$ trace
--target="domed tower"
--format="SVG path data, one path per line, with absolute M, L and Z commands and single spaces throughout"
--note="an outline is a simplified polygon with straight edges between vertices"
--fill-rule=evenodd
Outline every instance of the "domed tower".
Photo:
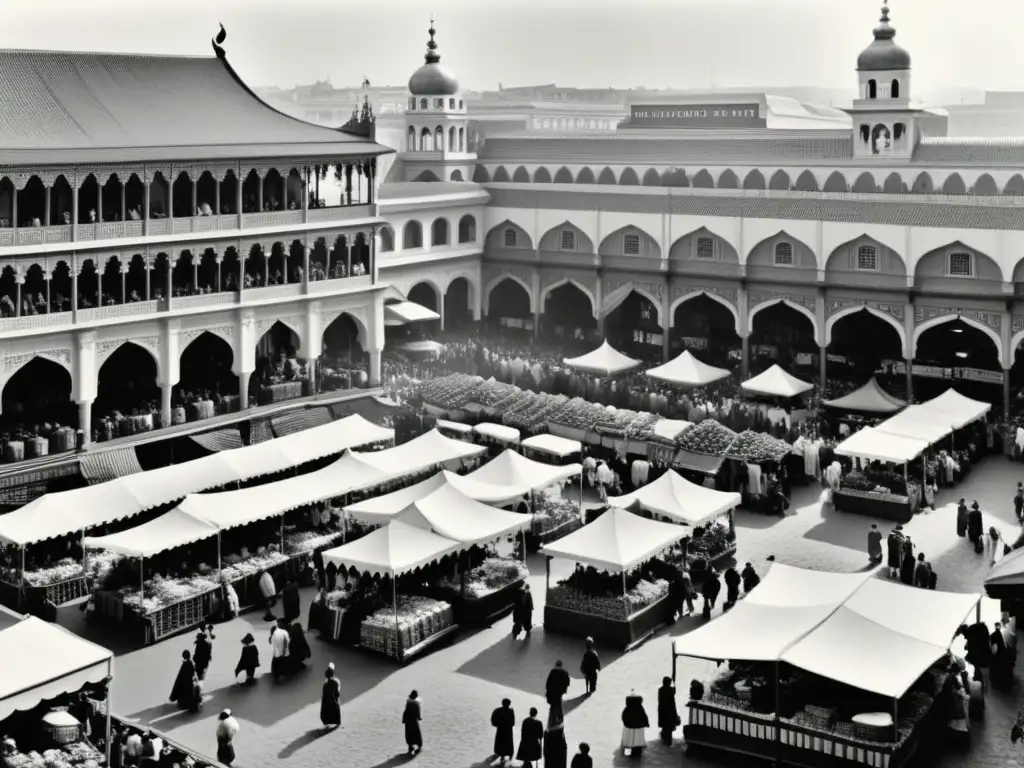
M 435 38 L 436 32 L 432 18 L 424 63 L 409 79 L 409 97 L 406 113 L 406 133 L 405 148 L 401 155 L 404 171 L 404 179 L 408 181 L 467 181 L 471 179 L 476 157 L 475 152 L 470 152 L 466 106 L 456 77 L 441 65 L 441 58 Z
M 873 32 L 874 40 L 858 57 L 857 64 L 859 95 L 849 112 L 854 119 L 854 157 L 908 158 L 912 155 L 917 137 L 916 115 L 921 111 L 910 106 L 911 60 L 909 53 L 894 42 L 896 31 L 890 23 L 888 3 L 882 5 L 880 22 Z

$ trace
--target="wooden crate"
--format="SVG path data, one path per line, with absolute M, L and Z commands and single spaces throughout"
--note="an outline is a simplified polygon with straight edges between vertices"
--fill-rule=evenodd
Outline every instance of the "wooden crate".
M 208 617 L 211 605 L 211 592 L 206 593 L 182 600 L 162 608 L 152 613 L 147 616 L 150 624 L 150 642 L 157 642 L 163 638 L 204 623 Z

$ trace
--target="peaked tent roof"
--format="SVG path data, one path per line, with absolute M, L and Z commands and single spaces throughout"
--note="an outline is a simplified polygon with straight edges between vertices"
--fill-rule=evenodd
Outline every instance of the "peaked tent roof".
M 875 429 L 880 432 L 888 434 L 893 434 L 925 441 L 931 444 L 938 442 L 950 434 L 954 430 L 949 422 L 941 418 L 937 418 L 935 412 L 926 410 L 922 405 L 910 405 L 899 413 L 876 425 Z
M 487 451 L 486 447 L 446 437 L 435 428 L 405 443 L 382 451 L 362 453 L 356 453 L 357 457 L 371 466 L 393 476 L 410 475 L 447 462 L 479 456 Z
M 905 401 L 899 399 L 884 391 L 873 376 L 868 382 L 858 389 L 842 397 L 832 400 L 824 401 L 824 405 L 838 409 L 876 413 L 894 413 L 907 405 Z
M 630 370 L 640 365 L 640 361 L 630 358 L 612 347 L 605 339 L 603 343 L 598 349 L 584 355 L 574 358 L 567 358 L 563 360 L 564 364 L 581 371 L 606 376 L 610 376 Z
M 478 469 L 465 476 L 469 480 L 494 486 L 514 488 L 525 488 L 525 492 L 538 491 L 582 473 L 582 466 L 578 463 L 558 466 L 535 461 L 525 457 L 511 449 L 506 449 L 501 454 Z
M 813 384 L 797 379 L 775 363 L 769 369 L 741 384 L 741 388 L 749 393 L 779 397 L 794 397 L 813 389 Z
M 96 549 L 104 549 L 124 556 L 147 558 L 169 550 L 215 536 L 218 532 L 217 525 L 197 517 L 179 508 L 174 508 L 151 521 L 119 533 L 96 537 L 84 537 L 85 547 Z
M 481 544 L 530 526 L 533 516 L 500 510 L 469 498 L 447 483 L 430 494 L 416 501 L 398 515 L 394 520 L 430 531 L 463 544 Z
M 991 404 L 974 400 L 963 395 L 952 387 L 937 397 L 920 404 L 921 408 L 930 413 L 934 413 L 936 420 L 940 420 L 944 424 L 948 424 L 958 429 L 984 416 L 992 408 Z
M 662 551 L 687 536 L 686 529 L 674 524 L 648 520 L 621 509 L 612 507 L 595 520 L 582 528 L 542 547 L 541 552 L 548 556 L 557 557 L 584 563 L 613 572 L 624 571 Z
M 4 135 L 0 164 L 39 164 L 235 160 L 242 157 L 293 158 L 304 161 L 317 156 L 364 157 L 389 153 L 390 149 L 350 134 L 304 122 L 273 109 L 251 92 L 225 58 L 49 51 L 0 50 L 0 92 L 4 93 L 4 108 L 0 114 L 0 133 Z
M 670 469 L 653 482 L 629 494 L 616 497 L 608 497 L 608 503 L 613 507 L 629 509 L 635 504 L 648 511 L 690 526 L 700 526 L 739 505 L 741 501 L 740 493 L 722 492 L 692 483 Z
M 864 427 L 836 446 L 835 453 L 842 456 L 866 458 L 871 461 L 877 460 L 898 464 L 906 463 L 925 452 L 931 444 L 926 440 L 903 435 L 884 432 L 872 427 Z
M 687 349 L 681 354 L 666 364 L 646 371 L 647 376 L 661 381 L 684 386 L 704 386 L 731 376 L 731 371 L 706 364 L 691 354 Z
M 1017 586 L 1024 585 L 1024 549 L 1018 549 L 1005 556 L 993 565 L 984 582 L 985 586 Z
M 372 575 L 400 575 L 432 562 L 461 548 L 459 543 L 402 522 L 394 521 L 384 527 L 380 528 L 357 540 L 323 552 L 324 564 L 333 562 L 337 568 L 355 569 L 360 573 L 368 572 Z

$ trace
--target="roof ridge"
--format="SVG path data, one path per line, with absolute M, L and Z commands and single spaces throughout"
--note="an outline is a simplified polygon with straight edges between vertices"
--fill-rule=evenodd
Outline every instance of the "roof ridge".
M 213 59 L 217 57 L 204 54 L 165 54 L 130 52 L 103 51 L 60 50 L 23 48 L 0 48 L 0 54 L 38 54 L 84 56 L 105 56 L 129 58 L 168 59 L 198 59 L 205 60 Z

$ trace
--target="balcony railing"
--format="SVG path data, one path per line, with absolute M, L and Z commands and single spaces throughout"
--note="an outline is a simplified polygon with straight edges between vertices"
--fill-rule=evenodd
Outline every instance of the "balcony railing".
M 600 256 L 590 253 L 580 253 L 569 251 L 556 251 L 542 250 L 540 253 L 540 260 L 541 264 L 552 266 L 558 266 L 588 268 L 594 268 L 600 265 Z
M 68 225 L 10 228 L 0 228 L 0 247 L 20 247 L 111 240 L 149 236 L 164 236 L 199 233 L 239 231 L 239 216 L 233 213 L 214 216 L 153 219 L 81 224 L 73 227 Z M 308 223 L 341 222 L 370 217 L 374 211 L 372 203 L 347 206 L 311 209 L 305 213 L 301 210 L 292 210 L 241 214 L 241 227 L 246 230 L 301 225 L 308 215 Z
M 275 285 L 253 288 L 245 288 L 241 293 L 241 302 L 292 297 L 296 297 L 303 294 L 303 287 L 301 283 L 293 284 Z
M 736 278 L 742 277 L 743 269 L 740 264 L 708 259 L 675 258 L 670 260 L 670 269 L 673 273 L 695 275 Z
M 103 320 L 152 314 L 166 309 L 166 302 L 162 300 L 151 300 L 84 309 L 78 309 L 78 323 L 89 323 Z
M 669 261 L 656 257 L 634 256 L 600 256 L 600 264 L 604 269 L 650 273 L 667 273 L 669 269 Z

